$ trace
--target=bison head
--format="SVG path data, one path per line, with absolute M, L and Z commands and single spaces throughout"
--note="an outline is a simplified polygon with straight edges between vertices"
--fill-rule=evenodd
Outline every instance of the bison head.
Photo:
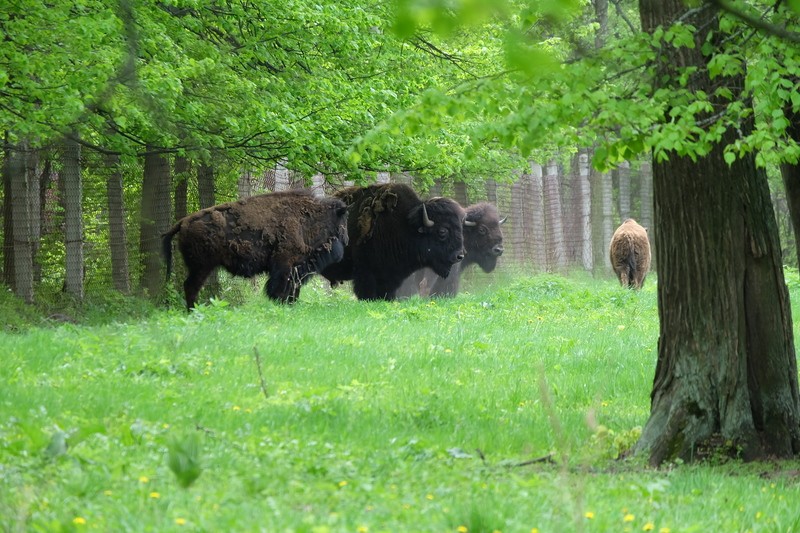
M 498 259 L 504 252 L 502 231 L 500 226 L 506 221 L 506 217 L 500 219 L 496 207 L 489 203 L 479 203 L 466 208 L 466 217 L 464 223 L 464 244 L 467 252 L 464 261 L 461 265 L 462 269 L 470 264 L 477 263 L 484 272 L 490 272 L 494 270 Z
M 408 216 L 409 223 L 420 234 L 417 238 L 417 250 L 422 264 L 431 268 L 441 277 L 447 277 L 453 265 L 463 259 L 465 255 L 462 225 L 465 217 L 465 211 L 458 203 L 451 199 L 439 197 L 428 200 L 411 209 Z

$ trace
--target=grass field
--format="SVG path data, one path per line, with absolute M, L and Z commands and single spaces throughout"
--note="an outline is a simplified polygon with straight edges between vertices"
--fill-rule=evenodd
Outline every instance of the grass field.
M 669 465 L 654 471 L 637 458 L 617 461 L 618 454 L 632 445 L 647 418 L 659 330 L 654 276 L 639 294 L 624 290 L 611 280 L 597 281 L 584 277 L 496 275 L 488 285 L 472 285 L 456 299 L 358 303 L 346 290 L 329 291 L 315 280 L 292 307 L 272 304 L 259 294 L 236 306 L 217 300 L 189 315 L 178 309 L 84 325 L 66 324 L 0 333 L 0 519 L 3 531 L 145 531 L 385 532 L 760 531 L 800 531 L 800 462 L 745 464 L 720 460 L 698 465 Z M 797 272 L 787 274 L 794 302 L 800 299 Z

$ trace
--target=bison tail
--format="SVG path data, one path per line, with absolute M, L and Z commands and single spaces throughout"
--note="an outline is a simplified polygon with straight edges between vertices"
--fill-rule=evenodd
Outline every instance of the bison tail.
M 172 240 L 175 234 L 177 234 L 180 228 L 180 224 L 175 224 L 173 227 L 162 235 L 162 251 L 166 265 L 166 281 L 168 282 L 171 276 L 172 264 Z

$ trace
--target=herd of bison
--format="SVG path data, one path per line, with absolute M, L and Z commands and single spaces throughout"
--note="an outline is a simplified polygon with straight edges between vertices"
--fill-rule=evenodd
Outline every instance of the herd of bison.
M 344 188 L 329 197 L 318 197 L 306 190 L 293 190 L 263 194 L 206 208 L 182 218 L 163 235 L 163 250 L 167 265 L 167 278 L 171 275 L 173 237 L 178 235 L 178 248 L 188 269 L 184 287 L 187 309 L 191 310 L 206 279 L 219 266 L 236 276 L 250 277 L 263 273 L 269 274 L 265 289 L 268 298 L 290 304 L 298 299 L 301 286 L 315 274 L 321 275 L 333 285 L 352 280 L 353 293 L 361 300 L 392 300 L 413 295 L 450 296 L 457 294 L 460 275 L 465 267 L 475 263 L 486 273 L 493 271 L 504 250 L 501 225 L 505 222 L 494 205 L 483 202 L 465 208 L 451 198 L 439 197 L 424 200 L 408 185 L 396 183 Z M 650 265 L 650 248 L 646 230 L 632 219 L 628 219 L 615 231 L 610 244 L 611 264 L 621 284 L 634 289 L 641 287 Z

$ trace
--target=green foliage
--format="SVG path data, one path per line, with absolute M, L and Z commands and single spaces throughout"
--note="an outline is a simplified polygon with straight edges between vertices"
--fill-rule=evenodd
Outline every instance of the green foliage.
M 104 323 L 29 328 L 23 333 L 1 333 L 0 458 L 0 514 L 9 526 L 21 530 L 89 529 L 122 531 L 200 529 L 319 531 L 451 531 L 608 530 L 666 528 L 677 530 L 793 528 L 797 488 L 790 476 L 731 462 L 654 471 L 636 461 L 615 459 L 630 448 L 648 414 L 658 335 L 655 276 L 640 293 L 623 289 L 615 282 L 547 275 L 532 277 L 500 272 L 485 286 L 467 283 L 457 299 L 359 303 L 346 289 L 331 291 L 312 281 L 294 306 L 274 305 L 259 294 L 239 305 L 217 300 L 188 314 L 181 308 L 133 316 L 111 307 Z M 267 398 L 261 389 L 253 348 L 257 349 L 270 392 Z M 786 273 L 793 297 L 798 284 L 796 271 Z

